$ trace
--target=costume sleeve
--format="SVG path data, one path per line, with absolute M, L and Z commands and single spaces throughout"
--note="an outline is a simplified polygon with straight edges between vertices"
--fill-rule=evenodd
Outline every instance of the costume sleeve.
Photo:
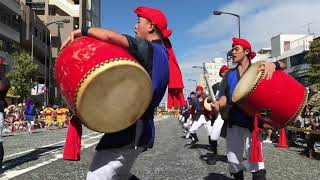
M 227 94 L 227 76 L 225 76 L 219 84 L 218 91 L 219 91 L 217 95 L 217 99 L 218 99 L 223 96 L 226 96 Z
M 128 35 L 124 35 L 126 38 L 129 44 L 129 46 L 127 49 L 127 50 L 132 56 L 136 58 L 140 64 L 144 67 L 149 74 L 151 74 L 152 65 L 153 61 L 153 56 L 152 58 L 153 51 L 152 44 L 148 41 L 140 38 L 136 38 Z

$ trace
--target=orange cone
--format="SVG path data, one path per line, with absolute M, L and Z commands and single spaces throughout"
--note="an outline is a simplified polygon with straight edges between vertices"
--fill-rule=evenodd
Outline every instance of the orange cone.
M 288 144 L 287 143 L 285 129 L 283 128 L 281 128 L 279 133 L 279 137 L 277 147 L 282 148 L 288 148 Z

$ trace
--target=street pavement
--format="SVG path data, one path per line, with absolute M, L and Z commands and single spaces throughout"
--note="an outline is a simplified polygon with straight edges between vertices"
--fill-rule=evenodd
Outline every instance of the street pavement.
M 208 152 L 208 138 L 203 127 L 198 133 L 200 141 L 193 149 L 188 146 L 191 140 L 183 138 L 184 134 L 178 121 L 173 116 L 162 116 L 156 118 L 156 141 L 153 149 L 146 151 L 139 156 L 134 165 L 132 171 L 135 175 L 141 179 L 152 180 L 171 180 L 175 179 L 180 180 L 225 180 L 232 179 L 228 172 L 227 161 L 225 147 L 225 141 L 222 137 L 219 141 L 218 153 L 219 153 L 217 165 L 207 165 L 205 159 Z M 24 133 L 16 133 L 6 134 L 4 140 L 5 155 L 4 162 L 4 166 L 5 172 L 0 179 L 13 179 L 22 180 L 26 179 L 39 180 L 55 179 L 74 180 L 85 179 L 90 160 L 93 154 L 95 146 L 98 142 L 102 134 L 94 132 L 84 128 L 82 142 L 83 150 L 81 156 L 81 160 L 76 162 L 60 160 L 64 142 L 67 128 L 47 131 L 42 130 L 32 134 Z M 295 148 L 283 149 L 277 148 L 272 144 L 264 144 L 263 148 L 267 171 L 267 178 L 274 180 L 316 180 L 320 178 L 320 161 L 306 158 L 298 154 L 302 149 Z M 245 179 L 251 179 L 250 173 L 245 173 Z

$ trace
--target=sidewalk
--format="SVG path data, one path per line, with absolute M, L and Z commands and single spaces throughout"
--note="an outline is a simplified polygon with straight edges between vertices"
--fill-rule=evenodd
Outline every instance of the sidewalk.
M 16 136 L 21 135 L 28 134 L 30 133 L 26 130 L 18 130 L 14 132 L 7 132 L 3 133 L 3 137 Z M 32 133 L 30 134 L 35 133 L 47 131 L 53 130 L 57 130 L 60 128 L 55 127 L 54 128 L 50 128 L 50 130 L 46 130 L 45 128 L 33 129 L 31 131 Z M 63 127 L 65 128 L 61 128 L 63 129 L 67 129 L 67 127 Z
M 28 131 L 24 130 L 18 130 L 14 132 L 5 132 L 3 133 L 3 137 L 15 136 L 29 134 Z M 57 130 L 60 128 L 54 127 L 52 128 L 49 129 L 51 130 L 47 130 L 44 128 L 38 129 L 34 129 L 33 128 L 32 133 L 35 133 L 47 131 Z M 170 116 L 168 115 L 157 115 L 159 116 L 155 116 L 154 121 L 155 122 L 157 122 L 168 118 Z M 67 129 L 67 127 L 63 127 L 65 128 L 61 128 L 63 129 Z

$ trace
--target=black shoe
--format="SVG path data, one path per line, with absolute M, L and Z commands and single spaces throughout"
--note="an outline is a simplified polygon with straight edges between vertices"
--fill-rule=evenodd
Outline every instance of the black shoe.
M 196 133 L 190 133 L 190 135 L 193 139 L 193 141 L 189 144 L 192 145 L 196 144 L 199 140 Z
M 198 142 L 200 141 L 197 139 L 195 139 L 189 144 L 193 146 L 194 145 Z
M 139 178 L 138 178 L 134 175 L 132 175 L 129 180 L 139 180 Z
M 207 153 L 207 164 L 210 165 L 216 165 L 216 155 L 211 153 Z
M 241 171 L 237 173 L 231 173 L 231 174 L 234 178 L 234 180 L 244 180 L 244 178 L 243 171 Z
M 266 180 L 266 170 L 262 169 L 264 170 L 260 170 L 256 172 L 254 172 L 252 174 L 252 180 Z

